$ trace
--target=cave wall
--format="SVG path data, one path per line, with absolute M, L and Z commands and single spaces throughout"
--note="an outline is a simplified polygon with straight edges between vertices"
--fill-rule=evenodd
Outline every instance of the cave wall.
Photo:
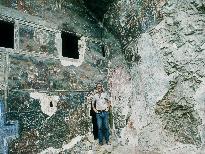
M 204 54 L 205 50 L 204 39 L 204 10 L 205 2 L 201 0 L 197 1 L 189 0 L 163 0 L 143 1 L 121 0 L 113 2 L 104 17 L 103 24 L 108 29 L 104 29 L 104 38 L 106 54 L 106 58 L 102 56 L 101 43 L 101 26 L 92 18 L 84 7 L 80 5 L 75 6 L 75 1 L 53 1 L 49 3 L 45 0 L 40 0 L 35 2 L 19 0 L 20 1 L 1 1 L 1 20 L 11 19 L 15 21 L 15 50 L 1 48 L 1 87 L 6 90 L 0 94 L 6 101 L 8 111 L 6 114 L 7 120 L 12 122 L 18 120 L 19 126 L 19 133 L 16 139 L 9 143 L 9 153 L 51 152 L 57 153 L 62 152 L 69 153 L 73 152 L 82 153 L 92 150 L 91 138 L 83 136 L 90 131 L 88 108 L 89 104 L 84 104 L 86 96 L 93 88 L 95 82 L 102 80 L 105 87 L 109 89 L 113 105 L 112 112 L 112 153 L 142 153 L 159 154 L 204 153 L 205 146 L 204 121 Z M 59 32 L 62 30 L 70 31 L 82 37 L 80 48 L 84 55 L 83 59 L 76 62 L 72 60 L 68 62 L 58 56 L 61 46 Z M 8 91 L 8 98 L 2 96 Z M 103 149 L 102 153 L 110 151 Z
M 18 133 L 13 135 L 14 140 L 10 140 L 6 132 L 1 131 L 1 151 L 12 153 L 39 153 L 48 149 L 60 149 L 68 144 L 73 139 L 80 138 L 89 132 L 92 126 L 89 113 L 90 104 L 87 104 L 86 98 L 89 92 L 93 90 L 97 82 L 101 81 L 107 89 L 107 69 L 108 62 L 106 59 L 107 55 L 103 56 L 101 44 L 101 27 L 95 19 L 89 15 L 87 9 L 79 3 L 74 1 L 49 1 L 45 0 L 29 1 L 25 0 L 11 1 L 3 1 L 0 2 L 0 19 L 6 21 L 14 23 L 14 49 L 10 49 L 2 47 L 0 48 L 1 62 L 1 72 L 0 76 L 1 88 L 1 98 L 5 104 L 5 122 L 1 129 L 7 128 L 8 124 L 18 123 Z M 80 58 L 76 60 L 63 57 L 61 53 L 62 48 L 61 31 L 66 31 L 76 35 L 80 38 L 78 44 Z M 113 39 L 112 44 L 106 46 L 106 49 L 114 52 L 115 48 L 113 42 L 115 38 L 105 30 L 105 35 L 108 35 L 110 39 Z
M 142 29 L 138 29 L 138 25 L 144 25 L 143 20 L 131 22 L 135 26 L 131 28 L 132 32 L 130 32 L 126 23 L 122 25 L 121 20 L 128 21 L 132 16 L 126 15 L 130 12 L 134 15 L 140 7 L 136 7 L 137 1 L 119 1 L 113 5 L 114 11 L 110 10 L 105 16 L 107 25 L 114 27 L 114 31 L 121 32 L 117 35 L 122 35 L 121 40 L 125 40 L 123 46 L 124 46 L 122 54 L 112 59 L 111 64 L 113 68 L 111 79 L 118 75 L 116 82 L 113 82 L 111 93 L 113 102 L 117 102 L 113 108 L 120 108 L 121 105 L 127 112 L 119 111 L 114 113 L 114 121 L 120 121 L 124 124 L 120 126 L 116 125 L 116 135 L 121 146 L 113 150 L 114 153 L 130 151 L 132 153 L 140 152 L 155 153 L 175 153 L 179 154 L 184 153 L 204 153 L 204 59 L 204 10 L 204 1 L 195 1 L 189 0 L 185 1 L 177 0 L 169 0 L 165 1 L 151 1 L 149 5 L 156 2 L 155 8 L 149 10 L 147 15 L 151 14 L 149 19 L 148 17 L 149 24 Z M 118 57 L 122 63 L 117 65 L 116 58 Z M 158 17 L 153 15 L 159 12 Z M 146 14 L 146 10 L 140 12 Z M 123 91 L 118 93 L 115 91 Z
M 165 2 L 165 0 L 118 0 L 111 4 L 107 12 L 105 13 L 104 18 L 104 24 L 113 34 L 119 41 L 120 42 L 123 49 L 127 47 L 132 41 L 138 38 L 141 33 L 146 31 L 147 30 L 152 26 L 156 24 L 161 20 L 163 16 L 160 9 L 163 5 Z

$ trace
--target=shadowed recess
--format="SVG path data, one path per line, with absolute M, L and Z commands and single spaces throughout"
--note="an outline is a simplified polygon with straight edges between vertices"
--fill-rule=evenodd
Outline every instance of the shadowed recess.
M 5 21 L 0 20 L 0 47 L 10 48 L 14 48 L 14 23 L 10 23 Z
M 94 15 L 99 21 L 102 21 L 105 13 L 107 12 L 111 4 L 117 0 L 84 0 L 84 2 L 86 6 Z

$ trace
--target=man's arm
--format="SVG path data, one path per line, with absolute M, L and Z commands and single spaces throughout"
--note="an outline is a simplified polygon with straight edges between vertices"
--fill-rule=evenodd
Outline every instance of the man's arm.
M 94 103 L 95 105 L 96 100 L 94 95 L 93 97 L 92 104 L 92 108 L 95 113 L 98 113 L 97 108 L 96 110 Z
M 110 98 L 107 93 L 105 99 L 107 103 L 108 110 L 112 107 L 111 104 Z
M 112 107 L 111 102 L 112 101 L 108 100 L 108 104 L 109 108 Z
M 112 107 L 111 102 L 110 100 L 107 101 L 108 105 L 108 109 L 110 109 Z

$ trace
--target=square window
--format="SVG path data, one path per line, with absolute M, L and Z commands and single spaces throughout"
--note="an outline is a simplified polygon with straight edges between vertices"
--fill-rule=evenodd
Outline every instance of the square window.
M 62 42 L 62 56 L 65 57 L 76 59 L 80 59 L 79 58 L 78 43 L 79 37 L 73 34 L 66 32 L 63 31 L 61 34 Z
M 4 21 L 0 20 L 0 47 L 11 48 L 13 49 L 14 47 L 14 23 Z

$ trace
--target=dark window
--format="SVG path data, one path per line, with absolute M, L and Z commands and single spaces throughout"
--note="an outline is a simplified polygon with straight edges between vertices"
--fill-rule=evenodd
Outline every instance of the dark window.
M 106 46 L 102 45 L 102 54 L 104 58 L 105 56 L 105 47 Z
M 12 23 L 0 20 L 0 47 L 10 48 L 14 48 L 14 23 Z
M 75 35 L 67 32 L 63 32 L 61 33 L 62 41 L 62 56 L 65 57 L 77 59 L 79 59 L 78 44 L 79 37 L 78 37 Z

